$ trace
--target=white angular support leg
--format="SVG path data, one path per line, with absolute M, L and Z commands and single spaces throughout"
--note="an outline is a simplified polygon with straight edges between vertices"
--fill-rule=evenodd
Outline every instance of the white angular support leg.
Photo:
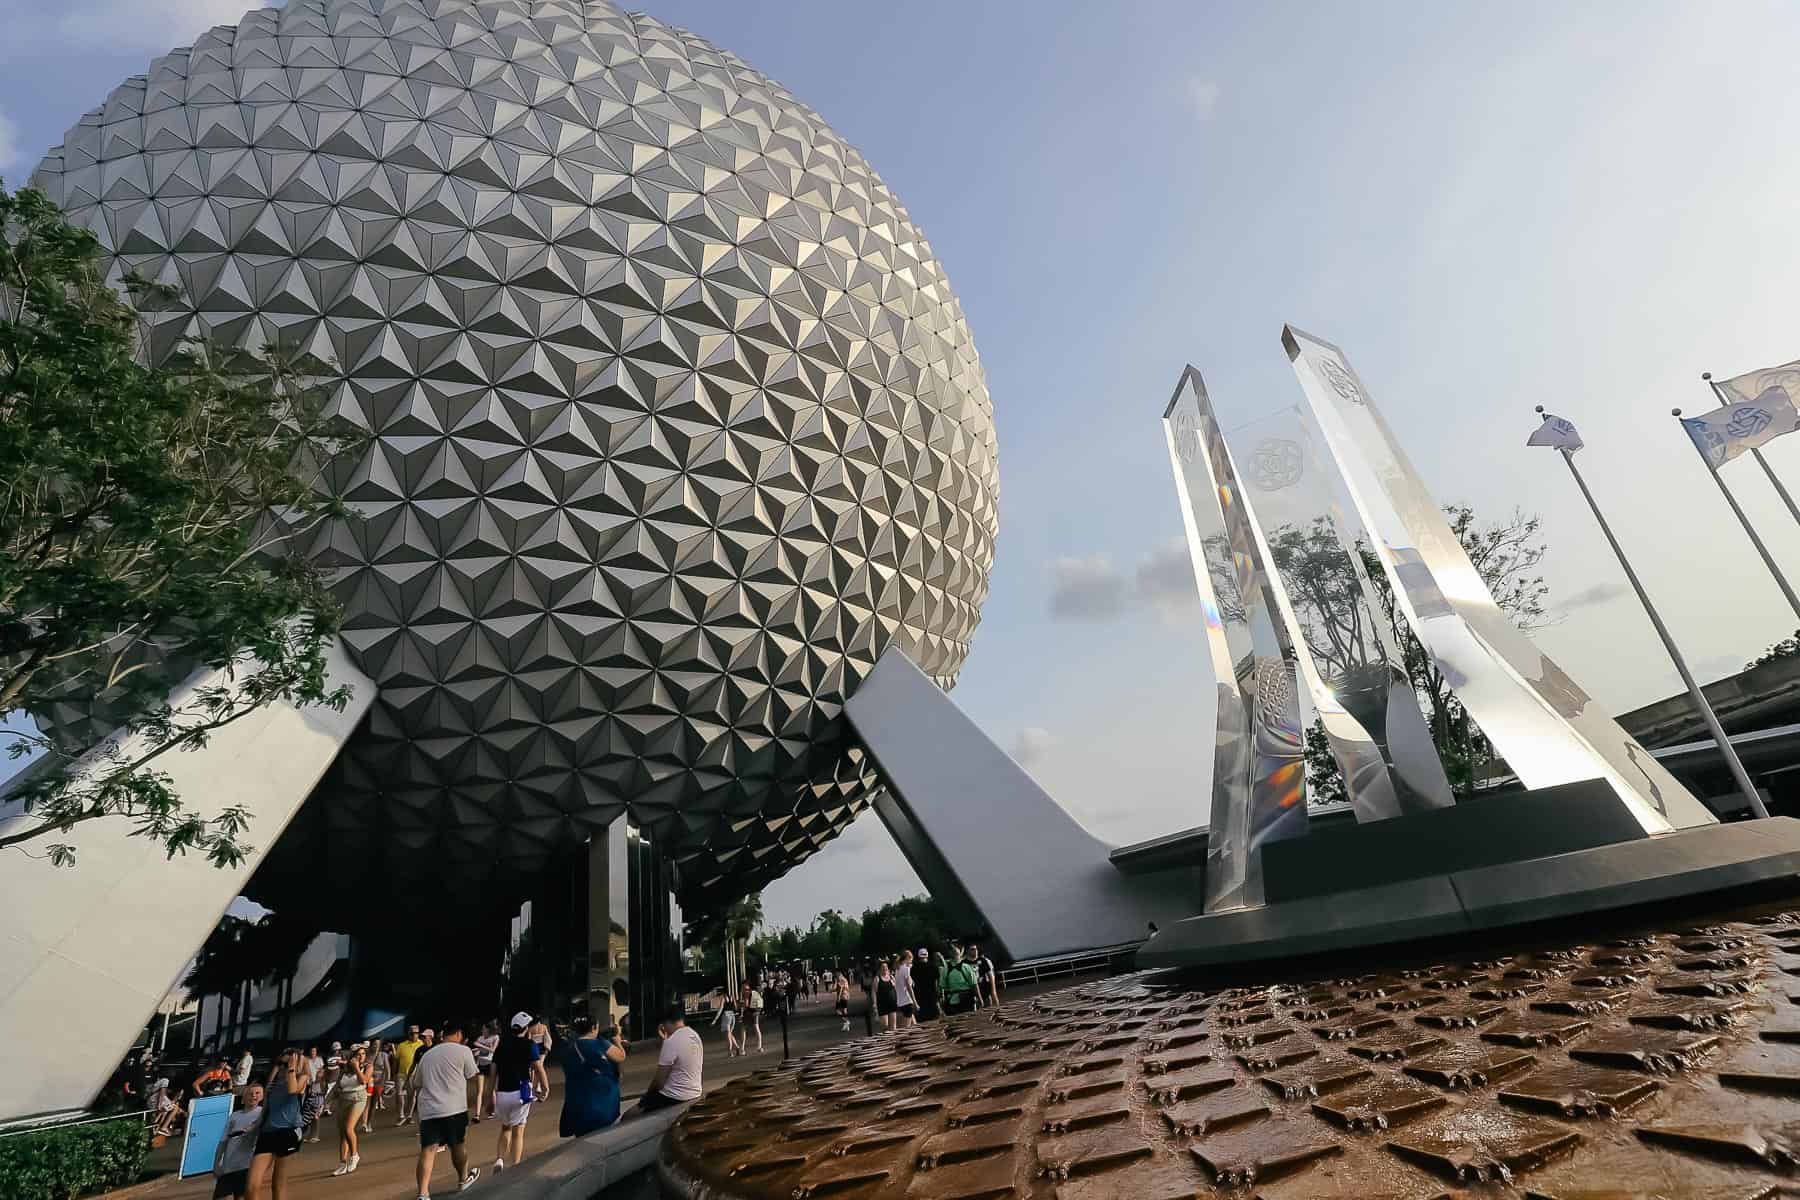
M 255 849 L 238 868 L 218 869 L 196 854 L 169 859 L 156 842 L 132 835 L 128 819 L 99 819 L 61 838 L 78 847 L 76 865 L 61 869 L 19 847 L 0 852 L 0 1120 L 84 1107 L 92 1101 L 143 1026 L 337 754 L 375 698 L 376 686 L 350 663 L 340 643 L 332 648 L 328 665 L 331 686 L 348 682 L 355 693 L 344 711 L 276 703 L 217 730 L 203 749 L 170 753 L 157 761 L 188 805 L 207 816 L 235 803 L 252 814 L 243 841 Z M 0 807 L 0 833 L 31 820 Z M 185 682 L 183 692 L 210 682 L 204 673 Z M 72 1054 L 68 1034 L 76 1034 L 79 1044 Z

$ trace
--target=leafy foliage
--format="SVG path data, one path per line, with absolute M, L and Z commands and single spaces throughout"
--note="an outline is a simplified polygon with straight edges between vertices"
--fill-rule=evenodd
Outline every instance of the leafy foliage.
M 1800 656 L 1800 628 L 1794 634 L 1775 642 L 1756 658 L 1746 664 L 1746 670 L 1762 666 L 1782 659 Z
M 1316 719 L 1306 732 L 1303 754 L 1308 788 L 1308 802 L 1312 804 L 1328 804 L 1345 802 L 1349 799 L 1340 767 L 1332 751 L 1323 723 Z
M 1453 790 L 1460 796 L 1467 796 L 1495 759 L 1493 749 L 1399 610 L 1387 578 L 1372 549 L 1360 547 L 1364 570 L 1428 720 L 1435 745 Z M 1541 539 L 1541 519 L 1516 509 L 1501 521 L 1482 524 L 1468 505 L 1446 505 L 1447 521 L 1502 611 L 1523 631 L 1541 627 L 1551 620 L 1545 602 L 1550 589 L 1538 569 L 1546 551 Z M 1319 574 L 1337 576 L 1318 582 L 1319 595 L 1329 600 L 1354 582 L 1354 568 L 1344 554 L 1330 555 L 1317 543 L 1317 531 L 1279 531 L 1270 553 L 1299 556 Z M 1309 786 L 1323 798 L 1344 798 L 1341 773 L 1329 752 L 1322 727 L 1316 724 L 1308 733 L 1305 752 Z M 1337 640 L 1308 628 L 1309 647 L 1318 639 L 1326 646 L 1328 662 Z M 1342 611 L 1337 604 L 1320 604 L 1318 612 Z
M 863 912 L 860 922 L 834 909 L 819 913 L 806 930 L 789 927 L 767 931 L 750 945 L 751 957 L 766 964 L 807 960 L 816 964 L 845 963 L 861 958 L 890 955 L 905 949 L 942 946 L 958 934 L 944 910 L 929 896 L 905 897 Z
M 39 1200 L 67 1200 L 124 1187 L 137 1181 L 149 1148 L 149 1137 L 140 1119 L 135 1117 L 46 1129 L 0 1138 L 0 1197 L 35 1197 Z
M 242 862 L 247 811 L 235 805 L 207 818 L 188 808 L 155 763 L 165 753 L 204 747 L 210 733 L 275 700 L 343 707 L 349 691 L 327 686 L 325 662 L 339 615 L 324 573 L 299 547 L 324 523 L 352 515 L 324 486 L 327 463 L 364 436 L 332 412 L 320 365 L 273 349 L 257 356 L 186 338 L 158 363 L 147 362 L 141 313 L 174 303 L 174 290 L 127 277 L 124 298 L 107 283 L 93 234 L 71 226 L 40 192 L 0 193 L 0 609 L 0 708 L 12 757 L 41 756 L 15 794 L 35 821 L 0 840 L 7 847 L 63 834 L 85 821 L 116 815 L 175 854 L 196 850 L 221 867 Z M 60 865 L 74 861 L 73 845 L 54 841 L 47 852 Z M 201 667 L 216 672 L 209 683 L 175 687 Z

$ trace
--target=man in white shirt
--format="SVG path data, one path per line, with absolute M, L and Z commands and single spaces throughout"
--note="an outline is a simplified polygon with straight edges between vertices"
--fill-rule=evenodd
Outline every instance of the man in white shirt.
M 916 1024 L 916 999 L 912 979 L 913 957 L 911 951 L 905 951 L 897 962 L 894 974 L 898 1016 L 897 1027 L 902 1028 Z
M 699 1099 L 703 1092 L 702 1077 L 704 1050 L 700 1036 L 686 1025 L 684 1010 L 678 1002 L 657 1027 L 662 1040 L 656 1072 L 639 1104 L 638 1111 L 645 1113 Z
M 234 1076 L 233 1083 L 235 1087 L 241 1088 L 248 1085 L 250 1076 L 254 1068 L 254 1056 L 251 1050 L 247 1046 L 237 1064 Z
M 429 1200 L 429 1186 L 438 1151 L 447 1146 L 462 1190 L 469 1188 L 479 1177 L 479 1168 L 468 1166 L 464 1142 L 468 1121 L 468 1082 L 480 1073 L 473 1055 L 465 1043 L 466 1033 L 460 1025 L 451 1024 L 438 1044 L 415 1059 L 413 1074 L 421 1149 L 416 1170 L 419 1200 Z

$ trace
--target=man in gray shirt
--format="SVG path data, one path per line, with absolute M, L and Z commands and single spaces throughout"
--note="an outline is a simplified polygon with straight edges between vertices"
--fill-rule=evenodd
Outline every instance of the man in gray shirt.
M 468 1082 L 480 1073 L 472 1053 L 465 1043 L 466 1034 L 462 1026 L 452 1023 L 437 1045 L 419 1055 L 414 1064 L 413 1082 L 417 1092 L 416 1108 L 421 1148 L 417 1168 L 418 1197 L 422 1200 L 429 1200 L 430 1181 L 439 1148 L 448 1148 L 462 1191 L 470 1187 L 480 1175 L 479 1167 L 468 1166 L 464 1142 L 468 1120 Z

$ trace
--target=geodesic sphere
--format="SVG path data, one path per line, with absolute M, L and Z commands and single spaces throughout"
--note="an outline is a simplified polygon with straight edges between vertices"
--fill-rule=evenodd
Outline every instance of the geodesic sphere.
M 924 238 L 862 156 L 778 85 L 695 36 L 606 3 L 575 0 L 294 0 L 211 31 L 116 89 L 41 165 L 33 182 L 102 241 L 118 267 L 178 286 L 188 307 L 155 318 L 154 348 L 191 333 L 250 347 L 280 340 L 338 364 L 341 408 L 379 435 L 365 459 L 339 466 L 363 521 L 329 532 L 316 549 L 337 570 L 351 655 L 381 689 L 376 712 L 308 809 L 320 833 L 448 854 L 470 873 L 510 877 L 626 810 L 682 852 L 686 890 L 778 873 L 833 834 L 864 804 L 873 771 L 839 737 L 840 704 L 891 643 L 948 686 L 964 660 L 986 591 L 998 518 L 992 406 L 961 310 Z

